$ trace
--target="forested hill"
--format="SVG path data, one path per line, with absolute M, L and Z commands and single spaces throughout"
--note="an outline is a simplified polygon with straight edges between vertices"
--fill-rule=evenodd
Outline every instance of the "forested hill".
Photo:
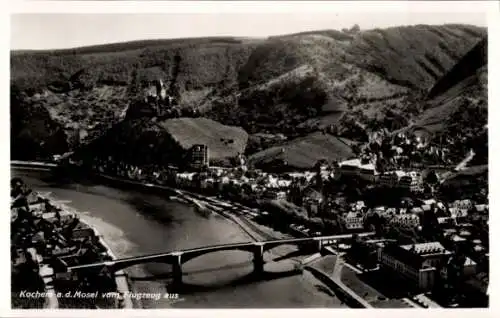
M 144 41 L 95 46 L 68 50 L 11 52 L 11 84 L 16 97 L 11 104 L 12 115 L 18 116 L 35 105 L 46 109 L 53 126 L 64 130 L 68 138 L 68 148 L 74 147 L 76 136 L 84 136 L 109 128 L 106 124 L 122 121 L 130 106 L 143 99 L 154 81 L 162 80 L 169 94 L 175 95 L 181 108 L 192 110 L 181 115 L 196 113 L 226 125 L 242 127 L 249 135 L 247 152 L 255 152 L 285 142 L 289 145 L 291 140 L 326 130 L 332 134 L 363 142 L 364 131 L 383 125 L 392 130 L 398 129 L 418 120 L 425 110 L 422 106 L 428 93 L 439 81 L 447 73 L 480 41 L 486 37 L 486 29 L 468 25 L 417 25 L 373 30 L 325 30 L 259 39 L 243 38 L 206 38 Z M 17 121 L 13 142 L 21 142 L 17 135 L 27 136 L 26 129 L 37 135 L 29 125 L 29 115 L 23 115 L 23 121 Z M 281 133 L 285 138 L 274 138 Z

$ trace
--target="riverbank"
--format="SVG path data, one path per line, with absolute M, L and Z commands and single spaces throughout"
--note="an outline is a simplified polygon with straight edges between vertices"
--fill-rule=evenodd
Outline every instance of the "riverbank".
M 170 187 L 137 182 L 118 178 L 100 174 L 101 178 L 111 180 L 114 184 L 122 181 L 131 185 L 153 190 L 165 190 L 167 194 L 175 194 L 171 199 L 192 205 L 201 210 L 207 210 L 223 217 L 239 227 L 244 232 L 255 241 L 282 239 L 291 237 L 290 235 L 282 233 L 256 223 L 243 215 L 242 210 L 246 210 L 251 211 L 251 209 L 240 204 L 221 200 L 221 199 Z M 308 263 L 312 263 L 322 257 L 318 252 L 308 257 L 295 259 L 295 265 L 285 264 L 278 266 L 278 271 L 283 270 L 296 270 L 300 268 L 302 269 L 296 273 L 302 273 L 303 279 L 312 285 L 318 286 L 323 285 L 334 292 L 334 288 L 311 270 L 303 272 L 302 270 L 306 268 Z M 278 259 L 283 257 L 294 251 L 296 247 L 284 246 L 280 246 L 273 251 L 274 257 L 267 257 L 268 265 L 274 262 L 274 258 Z M 352 304 L 352 301 L 344 301 L 346 305 Z M 237 209 L 241 213 L 234 213 Z
M 122 270 L 121 270 L 114 273 L 115 282 L 119 296 L 117 304 L 119 309 L 131 309 L 135 307 L 132 301 L 129 297 L 122 297 L 130 293 L 130 288 L 126 273 Z M 109 246 L 105 240 L 103 235 L 89 222 L 79 217 L 80 222 L 92 230 L 93 234 L 98 238 L 98 243 L 105 251 L 106 255 L 108 255 L 112 260 L 116 260 L 117 258 L 115 254 Z M 68 205 L 64 205 L 65 208 L 68 209 Z
M 248 217 L 253 210 L 238 203 L 222 200 L 222 199 L 188 191 L 183 189 L 178 189 L 167 186 L 128 180 L 103 174 L 98 174 L 101 180 L 107 180 L 112 182 L 112 184 L 123 183 L 141 190 L 162 191 L 169 195 L 174 195 L 181 200 L 193 205 L 199 209 L 207 209 L 214 213 L 225 218 L 237 226 L 254 241 L 258 241 L 282 239 L 293 238 L 293 236 L 283 233 L 266 226 L 259 224 Z M 297 250 L 296 246 L 283 245 L 273 249 L 272 255 L 267 258 L 268 262 L 285 257 L 296 252 Z M 303 259 L 303 254 L 289 258 L 297 264 L 295 265 L 300 265 Z

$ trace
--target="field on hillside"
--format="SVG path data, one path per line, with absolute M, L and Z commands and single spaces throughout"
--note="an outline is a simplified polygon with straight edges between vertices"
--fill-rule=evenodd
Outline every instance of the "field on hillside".
M 318 132 L 299 138 L 289 141 L 282 145 L 269 148 L 254 154 L 249 158 L 250 162 L 257 167 L 264 167 L 275 163 L 284 164 L 289 167 L 293 167 L 302 169 L 311 168 L 315 165 L 318 160 L 325 159 L 330 162 L 344 160 L 354 155 L 348 141 L 331 135 Z
M 183 149 L 188 149 L 195 144 L 204 144 L 209 146 L 210 152 L 210 157 L 214 159 L 219 159 L 236 157 L 239 153 L 243 154 L 248 140 L 248 135 L 242 128 L 231 126 L 227 126 L 206 118 L 178 118 L 160 122 L 157 124 L 164 128 Z

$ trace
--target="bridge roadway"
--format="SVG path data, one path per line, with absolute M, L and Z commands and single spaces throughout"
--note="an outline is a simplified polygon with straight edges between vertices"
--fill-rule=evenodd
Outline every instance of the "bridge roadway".
M 259 274 L 264 271 L 264 252 L 281 245 L 303 245 L 314 243 L 317 251 L 321 251 L 324 246 L 335 244 L 335 240 L 350 238 L 353 234 L 338 235 L 276 240 L 223 244 L 169 252 L 130 257 L 110 261 L 79 265 L 68 267 L 67 271 L 92 270 L 101 270 L 105 269 L 112 273 L 135 265 L 147 263 L 164 263 L 172 265 L 173 285 L 178 286 L 182 284 L 182 264 L 197 257 L 210 253 L 221 251 L 234 250 L 241 250 L 253 253 L 254 273 Z M 358 233 L 359 238 L 376 234 L 373 232 Z

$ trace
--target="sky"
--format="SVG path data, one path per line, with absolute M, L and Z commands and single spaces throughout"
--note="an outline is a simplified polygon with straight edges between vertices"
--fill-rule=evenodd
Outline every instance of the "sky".
M 337 13 L 329 11 L 304 14 L 295 12 L 289 13 L 226 13 L 152 14 L 141 13 L 133 14 L 70 14 L 66 13 L 50 14 L 11 14 L 11 49 L 46 49 L 67 48 L 134 40 L 216 36 L 230 36 L 261 37 L 314 30 L 351 28 L 356 23 L 363 29 L 382 28 L 393 26 L 423 24 L 460 23 L 487 26 L 486 14 L 479 12 L 454 12 L 450 13 L 409 11 L 403 12 L 345 12 Z

